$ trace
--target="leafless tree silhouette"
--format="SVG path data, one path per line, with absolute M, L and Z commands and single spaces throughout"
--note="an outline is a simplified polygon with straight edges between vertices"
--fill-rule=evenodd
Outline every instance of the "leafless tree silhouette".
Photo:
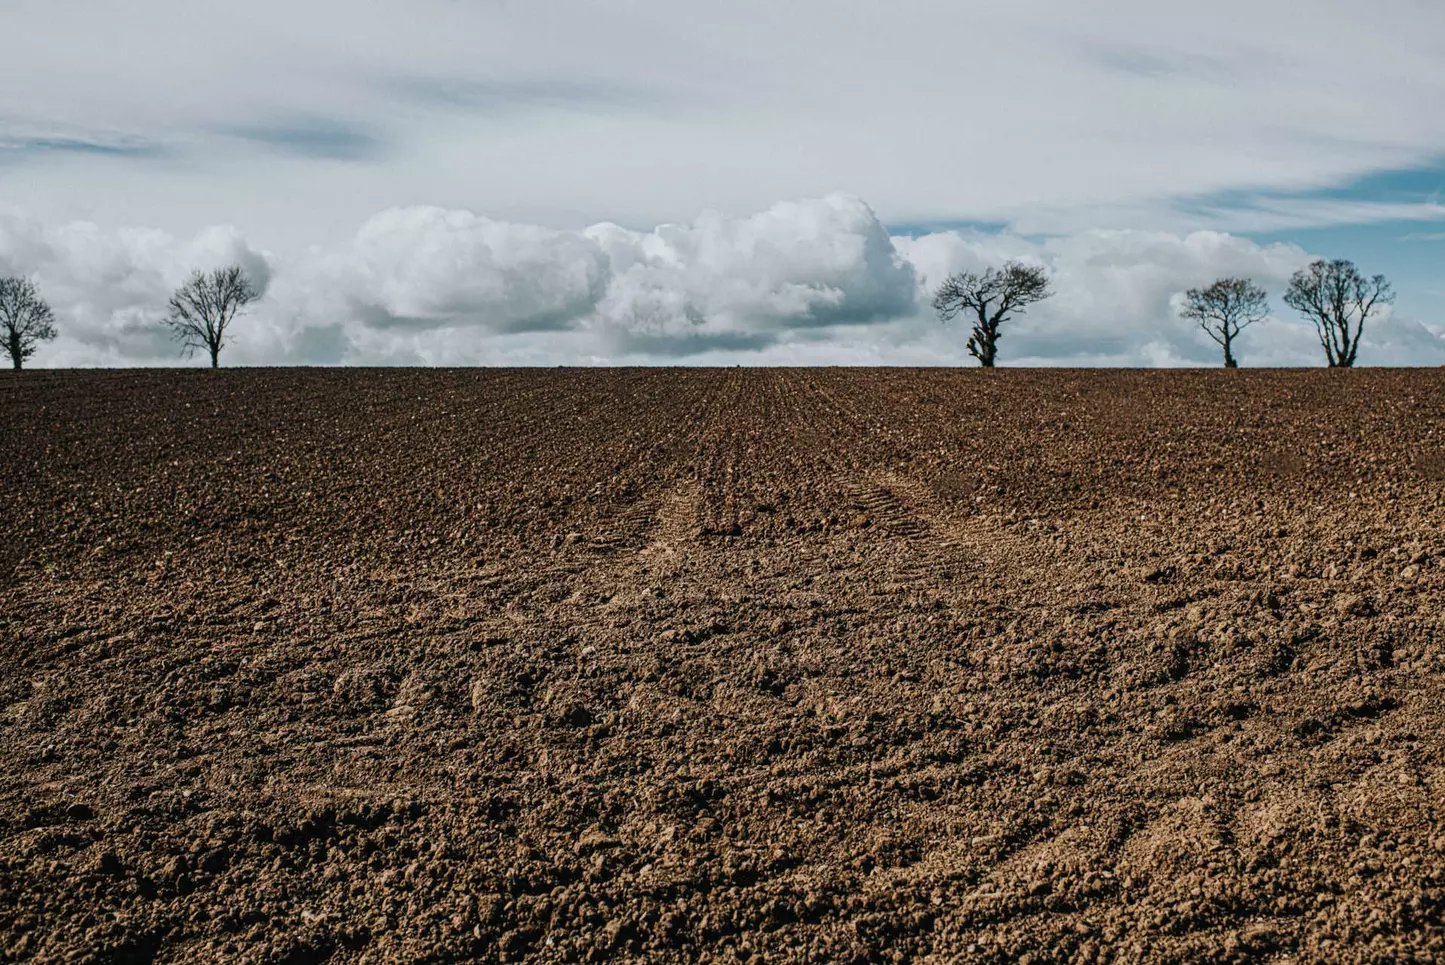
M 1238 368 L 1238 363 L 1232 352 L 1234 340 L 1244 328 L 1268 316 L 1268 300 L 1266 291 L 1246 278 L 1225 278 L 1216 281 L 1205 289 L 1188 289 L 1180 315 L 1196 322 L 1223 348 L 1224 363 L 1227 368 Z
M 3 341 L 3 350 L 10 359 L 15 370 L 22 370 L 24 362 L 34 355 L 39 342 L 54 339 L 56 335 L 53 310 L 41 297 L 34 282 L 27 278 L 0 278 L 0 337 Z
M 949 276 L 937 290 L 933 304 L 941 320 L 945 322 L 970 311 L 975 317 L 971 335 L 967 344 L 968 351 L 985 367 L 995 367 L 1001 325 L 1013 315 L 1050 296 L 1049 279 L 1044 269 L 1010 260 L 999 271 L 991 267 L 981 273 L 960 273 Z
M 1327 261 L 1320 259 L 1294 274 L 1284 297 L 1285 302 L 1313 322 L 1320 342 L 1325 351 L 1329 368 L 1354 367 L 1365 322 L 1383 307 L 1394 302 L 1395 294 L 1383 274 L 1366 279 L 1350 261 L 1341 259 Z
M 170 312 L 164 322 L 176 340 L 181 342 L 186 356 L 201 349 L 208 352 L 213 369 L 217 367 L 220 352 L 227 342 L 227 329 L 241 311 L 260 297 L 260 292 L 239 265 L 233 265 L 206 272 L 196 270 L 169 300 Z

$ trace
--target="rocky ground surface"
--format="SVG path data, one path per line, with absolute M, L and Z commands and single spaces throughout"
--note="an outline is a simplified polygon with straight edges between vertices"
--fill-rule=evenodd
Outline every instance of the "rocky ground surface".
M 0 383 L 0 957 L 21 962 L 1020 962 L 1433 962 L 1445 959 L 1445 376 L 1433 371 L 1078 372 L 703 370 L 26 372 Z

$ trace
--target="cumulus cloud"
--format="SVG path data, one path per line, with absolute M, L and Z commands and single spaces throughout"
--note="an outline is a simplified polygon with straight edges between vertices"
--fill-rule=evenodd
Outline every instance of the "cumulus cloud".
M 1006 364 L 1186 366 L 1219 364 L 1219 349 L 1200 328 L 1180 322 L 1175 311 L 1179 293 L 1226 276 L 1250 277 L 1271 292 L 1275 314 L 1247 331 L 1235 348 L 1244 365 L 1320 365 L 1321 353 L 1311 327 L 1286 310 L 1280 299 L 1291 275 L 1315 257 L 1295 244 L 1263 244 L 1215 230 L 1181 234 L 1152 231 L 1094 230 L 1038 241 L 1011 234 L 945 232 L 894 240 L 900 251 L 918 267 L 923 286 L 932 287 L 949 272 L 979 269 L 1014 258 L 1049 268 L 1056 295 L 1033 309 L 1006 330 L 1002 351 Z M 1419 321 L 1387 313 L 1367 326 L 1361 357 L 1365 363 L 1407 365 L 1445 361 L 1445 338 Z
M 608 223 L 575 232 L 495 221 L 469 212 L 426 208 L 394 209 L 368 220 L 350 246 L 301 267 L 294 294 L 309 307 L 296 318 L 342 318 L 355 349 L 364 356 L 413 361 L 444 359 L 447 344 L 459 360 L 484 360 L 486 354 L 471 347 L 483 339 L 519 351 L 526 342 L 498 342 L 495 336 L 544 335 L 565 355 L 685 357 L 712 350 L 756 351 L 801 329 L 864 324 L 911 314 L 916 306 L 916 278 L 871 209 L 859 199 L 837 195 L 822 199 L 781 204 L 739 220 L 707 213 L 689 225 L 664 225 L 644 233 Z
M 585 233 L 608 254 L 612 280 L 592 322 L 620 350 L 640 348 L 662 354 L 687 355 L 704 346 L 740 349 L 757 348 L 802 329 L 866 324 L 908 315 L 916 308 L 914 267 L 902 257 L 870 208 L 855 198 L 837 195 L 816 201 L 777 204 L 764 213 L 738 220 L 708 213 L 691 226 L 666 225 L 644 235 L 611 225 L 598 225 Z
M 609 223 L 568 231 L 491 219 L 472 212 L 431 207 L 396 208 L 374 215 L 346 244 L 281 259 L 257 249 L 235 227 L 208 228 L 187 241 L 146 228 L 106 231 L 85 222 L 52 228 L 18 216 L 0 218 L 0 272 L 34 275 L 60 316 L 61 337 L 35 358 L 42 365 L 174 364 L 177 355 L 158 324 L 170 291 L 191 269 L 238 261 L 263 285 L 268 295 L 241 323 L 226 360 L 233 364 L 580 364 L 613 362 L 969 364 L 958 325 L 943 326 L 931 315 L 930 292 L 947 274 L 1019 259 L 1048 268 L 1057 294 L 1007 328 L 1002 347 L 1005 364 L 1140 365 L 1215 365 L 1218 350 L 1204 333 L 1176 319 L 1177 293 L 1225 275 L 1251 276 L 1276 295 L 1311 255 L 1294 244 L 1262 244 L 1220 232 L 1091 231 L 1044 239 L 976 231 L 891 237 L 867 203 L 849 195 L 782 203 L 745 218 L 706 214 L 689 223 L 638 231 Z M 1441 334 L 1413 320 L 1391 315 L 1368 328 L 1361 359 L 1375 365 L 1445 362 Z M 1249 329 L 1238 348 L 1244 364 L 1319 364 L 1319 350 L 1309 327 L 1284 314 Z
M 369 326 L 433 328 L 460 325 L 495 332 L 542 331 L 566 327 L 588 314 L 604 291 L 608 268 L 597 245 L 581 234 L 496 221 L 468 212 L 426 207 L 393 209 L 375 216 L 364 225 L 348 250 L 320 265 L 320 282 L 344 293 L 354 315 Z
M 174 348 L 160 324 L 170 294 L 193 270 L 233 263 L 242 264 L 264 293 L 270 283 L 273 268 L 266 254 L 251 247 L 237 229 L 227 226 L 207 228 L 186 242 L 160 231 L 135 227 L 107 233 L 94 224 L 79 222 L 52 228 L 18 215 L 0 216 L 0 274 L 32 276 L 57 313 L 59 338 L 36 357 L 36 364 L 120 365 L 152 362 L 174 355 Z

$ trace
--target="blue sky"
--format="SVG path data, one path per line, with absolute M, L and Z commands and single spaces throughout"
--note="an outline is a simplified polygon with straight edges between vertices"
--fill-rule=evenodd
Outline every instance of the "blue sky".
M 1288 240 L 1313 251 L 1353 260 L 1367 274 L 1383 273 L 1389 278 L 1397 293 L 1396 311 L 1436 323 L 1445 320 L 1445 223 L 1388 222 L 1374 225 L 1317 228 L 1255 236 L 1259 241 Z
M 62 337 L 36 357 L 40 364 L 156 364 L 175 360 L 153 334 L 167 288 L 198 263 L 240 259 L 274 282 L 232 355 L 236 362 L 963 362 L 962 337 L 939 329 L 926 305 L 940 274 L 1020 256 L 1053 270 L 1060 295 L 1015 328 L 1006 364 L 1213 364 L 1211 344 L 1177 327 L 1172 298 L 1222 272 L 1255 274 L 1275 291 L 1311 256 L 1347 257 L 1394 280 L 1400 301 L 1362 357 L 1380 364 L 1445 359 L 1445 284 L 1439 280 L 1445 217 L 1445 7 L 1408 0 L 1379 0 L 1365 17 L 1347 0 L 1222 0 L 1205 6 L 1119 0 L 1102 8 L 1069 0 L 734 1 L 584 0 L 257 0 L 243 8 L 208 0 L 140 0 L 117 6 L 70 0 L 9 0 L 6 27 L 25 39 L 0 65 L 0 270 L 37 276 L 60 310 Z M 1315 364 L 1312 347 L 1281 315 L 1244 363 Z
M 1279 241 L 1295 242 L 1311 251 L 1351 259 L 1366 273 L 1384 273 L 1392 280 L 1398 294 L 1397 311 L 1434 322 L 1445 322 L 1445 218 L 1429 220 L 1330 225 L 1257 234 L 1251 236 L 1264 243 Z M 1415 204 L 1438 204 L 1445 195 L 1445 160 L 1432 165 L 1406 170 L 1373 172 L 1348 185 L 1320 193 L 1321 197 L 1360 203 Z
M 1431 211 L 1433 206 L 1445 204 L 1445 157 L 1431 163 L 1413 168 L 1373 171 L 1332 187 L 1309 191 L 1236 190 L 1195 198 L 1181 198 L 1175 203 L 1185 223 L 1194 215 L 1198 225 L 1231 224 L 1231 211 L 1239 215 L 1235 233 L 1264 245 L 1294 244 L 1323 257 L 1351 259 L 1365 274 L 1385 273 L 1398 293 L 1397 311 L 1436 324 L 1445 324 L 1445 210 Z M 1263 202 L 1283 205 L 1338 202 L 1356 209 L 1337 223 L 1310 224 L 1277 230 L 1253 231 L 1246 227 Z M 896 233 L 915 235 L 952 229 L 990 233 L 1008 231 L 1008 222 L 929 221 L 889 224 Z M 1367 213 L 1372 206 L 1409 209 L 1413 218 L 1371 220 Z

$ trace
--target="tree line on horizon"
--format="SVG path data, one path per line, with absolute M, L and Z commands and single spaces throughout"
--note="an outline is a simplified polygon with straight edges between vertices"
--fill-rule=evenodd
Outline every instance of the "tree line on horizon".
M 1356 363 L 1365 322 L 1396 299 L 1391 286 L 1382 274 L 1366 278 L 1351 261 L 1318 259 L 1293 274 L 1282 300 L 1313 323 L 1329 368 L 1353 368 Z M 942 322 L 971 314 L 972 329 L 967 344 L 968 351 L 983 367 L 994 368 L 1003 324 L 1032 305 L 1051 297 L 1050 279 L 1044 268 L 1010 260 L 1000 269 L 951 274 L 936 290 L 933 305 Z M 1177 314 L 1196 323 L 1222 348 L 1224 366 L 1238 368 L 1233 347 L 1242 330 L 1269 316 L 1268 293 L 1249 278 L 1229 277 L 1219 279 L 1207 287 L 1186 290 Z
M 1365 323 L 1396 298 L 1391 286 L 1382 274 L 1366 278 L 1351 261 L 1319 259 L 1293 274 L 1282 300 L 1313 323 L 1329 368 L 1354 368 Z M 943 323 L 972 314 L 967 350 L 985 368 L 995 368 L 1003 326 L 1012 318 L 1053 295 L 1045 268 L 1010 260 L 999 269 L 956 273 L 947 277 L 936 290 L 932 305 Z M 207 271 L 196 270 L 170 297 L 163 324 L 188 356 L 202 350 L 216 369 L 233 321 L 262 294 L 241 266 L 235 264 Z M 1178 315 L 1199 325 L 1222 349 L 1225 368 L 1238 368 L 1234 344 L 1244 329 L 1269 316 L 1268 294 L 1249 278 L 1229 277 L 1184 292 Z M 0 278 L 0 348 L 18 371 L 43 342 L 56 338 L 55 315 L 31 278 Z
M 244 308 L 261 297 L 261 292 L 241 266 L 233 264 L 208 271 L 195 270 L 183 284 L 173 292 L 168 303 L 169 312 L 161 323 L 182 346 L 182 353 L 188 357 L 198 351 L 208 353 L 212 368 L 219 368 L 219 354 L 227 342 L 227 330 Z M 53 340 L 57 335 L 53 310 L 41 296 L 37 285 L 31 278 L 0 278 L 0 349 L 10 360 L 14 370 L 22 370 L 24 362 L 33 356 L 42 341 Z

